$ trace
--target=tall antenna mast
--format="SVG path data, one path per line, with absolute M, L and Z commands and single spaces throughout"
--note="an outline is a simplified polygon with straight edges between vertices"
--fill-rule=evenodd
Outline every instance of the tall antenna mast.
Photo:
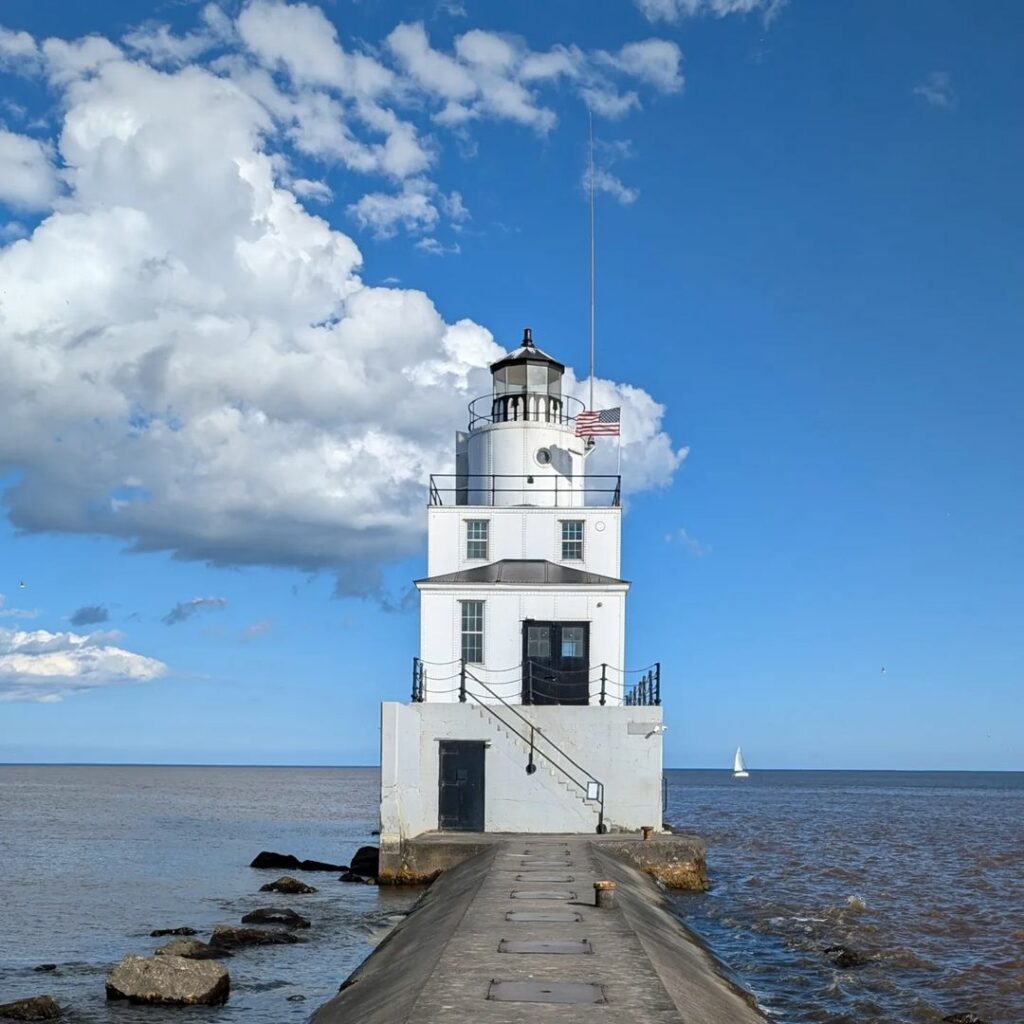
M 589 161 L 590 165 L 589 182 L 590 244 L 590 366 L 589 409 L 594 410 L 595 341 L 595 187 L 594 154 L 593 124 L 592 111 L 588 106 L 589 140 Z

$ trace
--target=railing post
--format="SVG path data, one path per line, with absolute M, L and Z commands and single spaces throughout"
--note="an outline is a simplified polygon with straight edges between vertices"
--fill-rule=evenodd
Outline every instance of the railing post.
M 602 663 L 600 706 L 606 706 L 606 684 L 607 680 L 606 673 L 607 667 L 606 663 Z
M 463 657 L 460 661 L 460 674 L 459 697 L 460 703 L 466 703 L 466 662 Z
M 417 686 L 419 674 L 418 658 L 414 655 L 412 663 L 412 677 L 411 702 L 417 702 L 418 700 Z
M 655 663 L 654 673 L 655 671 L 655 698 L 654 702 L 656 706 L 660 706 L 661 702 L 660 683 L 660 663 Z

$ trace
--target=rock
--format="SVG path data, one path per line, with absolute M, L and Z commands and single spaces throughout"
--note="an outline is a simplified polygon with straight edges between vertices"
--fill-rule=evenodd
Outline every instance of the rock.
M 943 1024 L 985 1024 L 987 1023 L 975 1014 L 970 1012 L 966 1013 L 958 1013 L 949 1015 L 942 1018 Z
M 292 929 L 305 929 L 311 926 L 310 920 L 304 918 L 289 908 L 261 908 L 242 916 L 242 924 L 253 924 L 277 925 Z
M 862 966 L 870 962 L 870 958 L 859 952 L 842 945 L 833 945 L 824 950 L 825 954 L 835 966 L 844 969 Z
M 173 928 L 157 929 L 150 932 L 151 937 L 176 936 L 193 936 L 197 934 L 197 930 L 190 927 L 179 927 Z
M 0 1005 L 0 1018 L 9 1020 L 32 1021 L 54 1020 L 62 1017 L 62 1009 L 50 995 L 42 995 L 18 1000 Z
M 339 877 L 339 881 L 349 883 L 358 883 L 364 880 L 359 876 L 350 871 L 346 871 Z
M 287 944 L 302 941 L 293 932 L 278 928 L 243 927 L 228 925 L 218 925 L 214 928 L 211 938 L 211 945 L 221 947 L 234 947 L 248 945 Z
M 342 871 L 346 870 L 346 865 L 339 865 L 313 860 L 302 860 L 298 866 L 300 870 L 309 871 Z
M 251 863 L 249 867 L 258 868 L 288 868 L 295 869 L 300 867 L 300 861 L 294 855 L 284 855 L 269 851 L 261 851 Z
M 184 937 L 180 937 L 171 940 L 154 951 L 155 955 L 167 955 L 178 956 L 196 960 L 216 959 L 220 957 L 232 956 L 227 950 L 209 945 L 197 939 Z
M 370 846 L 365 846 L 358 849 L 349 866 L 349 871 L 353 874 L 366 878 L 377 878 L 379 874 L 379 848 Z
M 209 961 L 200 961 L 169 955 L 147 958 L 129 954 L 111 971 L 106 980 L 106 994 L 108 1000 L 126 999 L 133 1003 L 173 1005 L 220 1005 L 227 1001 L 230 988 L 230 976 L 222 965 Z
M 292 1002 L 298 1002 L 305 1001 L 306 997 L 302 994 L 294 994 L 287 997 L 287 1001 Z
M 32 970 L 37 973 L 53 972 L 57 970 L 57 964 L 47 963 L 36 966 Z
M 314 893 L 318 890 L 290 876 L 283 876 L 273 882 L 265 884 L 260 887 L 260 891 L 265 892 L 272 891 L 292 895 Z
M 380 831 L 378 830 L 374 830 L 371 832 L 371 836 L 378 837 L 380 836 Z

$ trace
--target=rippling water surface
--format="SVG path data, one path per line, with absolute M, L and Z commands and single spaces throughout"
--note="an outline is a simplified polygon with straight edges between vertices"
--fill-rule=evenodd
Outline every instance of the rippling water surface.
M 318 888 L 317 894 L 291 897 L 257 893 L 261 884 L 287 872 L 253 870 L 246 866 L 262 848 L 335 863 L 347 863 L 358 846 L 375 842 L 379 773 L 374 769 L 128 767 L 0 767 L 0 850 L 4 895 L 0 952 L 0 1002 L 47 992 L 73 1010 L 75 1021 L 129 1024 L 182 1024 L 182 1011 L 105 1003 L 103 978 L 126 952 L 145 954 L 167 939 L 150 939 L 151 929 L 186 925 L 197 928 L 204 940 L 215 923 L 236 923 L 250 909 L 271 904 L 291 906 L 313 921 L 306 944 L 245 949 L 226 962 L 232 977 L 232 994 L 225 1008 L 188 1010 L 188 1020 L 259 1023 L 302 1022 L 319 1003 L 324 1002 L 415 899 L 417 892 L 340 883 L 335 873 L 294 873 Z M 31 967 L 48 962 L 60 965 L 56 974 L 35 974 Z M 305 1002 L 288 1002 L 291 995 L 305 995 Z
M 712 946 L 778 1021 L 877 1024 L 938 1021 L 952 1013 L 973 1013 L 992 1024 L 1024 1023 L 1024 773 L 828 772 L 753 772 L 748 780 L 733 780 L 728 772 L 670 771 L 668 822 L 702 833 L 707 842 L 712 892 L 678 899 L 681 916 Z M 832 965 L 823 950 L 841 943 L 869 957 L 864 966 L 842 970 Z
M 973 1012 L 992 1024 L 1024 1023 L 1024 774 L 757 772 L 737 783 L 726 772 L 669 772 L 669 821 L 706 836 L 713 891 L 677 899 L 679 913 L 720 954 L 777 1020 L 786 1024 L 934 1022 L 953 1012 Z M 245 866 L 261 848 L 345 864 L 377 825 L 377 769 L 90 767 L 0 767 L 0 863 L 3 869 L 4 909 L 0 946 L 0 1001 L 49 992 L 74 1011 L 74 1020 L 103 1024 L 180 1024 L 182 1012 L 104 1003 L 104 975 L 126 953 L 153 950 L 152 928 L 190 925 L 205 937 L 216 922 L 236 922 L 249 910 L 269 902 L 293 906 L 314 922 L 306 944 L 241 951 L 229 962 L 234 989 L 227 1007 L 189 1011 L 188 1020 L 274 1024 L 303 1021 L 338 985 L 410 906 L 419 893 L 340 883 L 331 872 L 303 876 L 321 890 L 313 896 L 267 899 L 258 886 L 281 872 L 257 872 Z M 841 943 L 869 956 L 867 965 L 844 971 L 831 966 L 823 950 Z M 57 962 L 55 974 L 35 974 L 34 965 Z

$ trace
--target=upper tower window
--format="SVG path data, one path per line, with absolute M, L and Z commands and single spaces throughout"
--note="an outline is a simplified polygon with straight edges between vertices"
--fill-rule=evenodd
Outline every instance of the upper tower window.
M 561 559 L 566 560 L 583 560 L 584 531 L 584 522 L 580 520 L 562 520 L 561 525 Z
M 466 520 L 466 558 L 476 560 L 488 560 L 489 533 L 489 520 Z

